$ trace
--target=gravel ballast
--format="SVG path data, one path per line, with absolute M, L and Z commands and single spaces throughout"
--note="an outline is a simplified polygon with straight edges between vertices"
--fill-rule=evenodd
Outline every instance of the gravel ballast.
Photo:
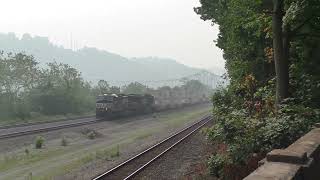
M 134 179 L 137 180 L 143 179 L 148 180 L 157 180 L 188 179 L 213 179 L 213 177 L 208 176 L 207 169 L 205 165 L 205 162 L 208 157 L 207 141 L 204 134 L 199 130 L 186 139 L 153 163 L 137 175 Z M 209 123 L 203 128 L 209 127 L 213 123 Z

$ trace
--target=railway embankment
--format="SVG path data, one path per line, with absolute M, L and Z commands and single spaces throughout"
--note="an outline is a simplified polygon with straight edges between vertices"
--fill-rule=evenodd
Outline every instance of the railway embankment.
M 166 137 L 170 134 L 177 131 L 194 122 L 204 115 L 210 112 L 211 107 L 207 105 L 200 105 L 177 110 L 158 113 L 151 115 L 123 118 L 80 126 L 61 129 L 47 132 L 43 132 L 5 139 L 0 139 L 0 179 L 23 179 L 27 178 L 40 179 L 90 179 L 105 171 L 107 169 L 111 168 Z M 34 141 L 37 136 L 42 136 L 44 139 L 44 146 L 40 150 L 34 147 Z M 67 145 L 63 146 L 61 143 L 63 139 L 67 140 Z M 96 136 L 91 138 L 92 131 Z
M 265 159 L 260 162 L 260 167 L 244 179 L 247 180 L 286 179 L 301 180 L 313 180 L 320 179 L 320 123 L 315 128 L 292 144 L 285 149 L 275 149 L 268 153 Z
M 161 157 L 147 167 L 133 179 L 136 180 L 144 179 L 142 180 L 153 179 L 203 179 L 201 180 L 209 179 L 213 180 L 217 179 L 209 175 L 207 167 L 207 160 L 211 154 L 207 139 L 204 137 L 207 136 L 203 132 L 204 128 L 212 127 L 213 121 L 211 121 L 197 131 L 192 135 L 187 138 L 182 142 L 173 148 Z
M 206 116 L 199 121 L 173 134 L 167 138 L 133 157 L 113 168 L 107 171 L 94 179 L 95 180 L 106 180 L 111 179 L 109 180 L 120 179 L 131 179 L 136 178 L 140 174 L 146 170 L 150 165 L 157 164 L 157 161 L 162 158 L 173 149 L 178 146 L 184 141 L 192 136 L 200 129 L 207 124 L 212 120 L 212 116 Z M 159 179 L 160 175 L 161 174 L 157 174 Z M 154 178 L 146 177 L 149 179 L 153 179 Z

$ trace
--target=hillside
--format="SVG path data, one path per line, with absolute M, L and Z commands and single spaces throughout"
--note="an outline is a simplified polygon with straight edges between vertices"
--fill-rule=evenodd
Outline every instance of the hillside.
M 85 47 L 76 51 L 52 44 L 46 37 L 40 37 L 38 36 L 32 37 L 28 34 L 24 34 L 21 39 L 12 33 L 7 34 L 0 34 L 0 50 L 7 52 L 24 52 L 28 54 L 32 54 L 42 66 L 49 62 L 55 61 L 68 64 L 76 68 L 82 72 L 84 78 L 89 81 L 96 82 L 101 79 L 104 79 L 114 84 L 119 84 L 119 81 L 141 81 L 160 80 L 175 79 L 194 74 L 202 70 L 200 69 L 192 68 L 179 63 L 174 60 L 154 57 L 134 58 L 128 58 L 102 50 L 94 48 Z

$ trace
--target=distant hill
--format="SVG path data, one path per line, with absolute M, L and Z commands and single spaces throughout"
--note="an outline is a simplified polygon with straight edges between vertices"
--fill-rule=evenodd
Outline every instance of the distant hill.
M 106 80 L 118 86 L 120 81 L 144 81 L 174 79 L 185 77 L 199 72 L 203 70 L 186 66 L 175 61 L 176 60 L 155 57 L 133 58 L 128 58 L 102 50 L 86 47 L 76 51 L 52 44 L 46 37 L 40 37 L 38 36 L 32 37 L 28 34 L 24 34 L 21 39 L 16 37 L 15 33 L 3 34 L 0 33 L 0 50 L 7 52 L 24 52 L 33 56 L 44 66 L 46 63 L 55 61 L 64 63 L 76 68 L 80 71 L 85 79 L 92 82 L 96 82 L 101 79 Z

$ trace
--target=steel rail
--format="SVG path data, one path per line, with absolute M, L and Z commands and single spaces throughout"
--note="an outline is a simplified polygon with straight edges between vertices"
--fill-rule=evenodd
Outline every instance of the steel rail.
M 75 122 L 67 124 L 60 125 L 56 125 L 51 127 L 39 128 L 30 130 L 20 131 L 4 134 L 0 134 L 0 140 L 2 139 L 6 139 L 26 135 L 44 132 L 62 129 L 66 128 L 79 126 L 83 125 L 97 123 L 104 119 L 102 118 L 92 120 L 83 122 Z M 10 125 L 0 126 L 0 132 L 1 130 L 2 129 L 15 128 L 32 126 L 35 125 L 39 125 L 46 124 L 63 122 L 72 121 L 89 118 L 93 118 L 96 116 L 86 116 L 82 117 L 66 119 L 61 119 L 54 121 L 41 122 L 27 123 L 18 124 L 14 125 Z M 171 111 L 169 110 L 163 110 L 166 111 Z
M 99 122 L 102 122 L 101 119 L 93 119 L 95 120 L 91 120 L 82 122 L 77 122 L 66 124 L 53 126 L 51 127 L 47 127 L 34 129 L 22 131 L 14 132 L 5 134 L 1 134 L 0 136 L 0 140 L 2 139 L 6 139 L 20 136 L 32 134 L 38 133 L 45 132 L 62 129 L 66 128 L 79 126 L 84 125 L 91 124 Z
M 50 120 L 37 122 L 21 123 L 15 124 L 4 125 L 0 126 L 0 130 L 3 129 L 14 128 L 26 126 L 39 125 L 49 123 L 62 122 L 76 120 L 88 118 L 93 118 L 96 116 L 94 115 L 89 115 L 87 116 L 75 117 L 67 118 L 63 118 L 54 120 Z M 191 105 L 186 105 L 181 107 L 173 108 L 164 109 L 159 111 L 154 111 L 157 112 L 169 112 L 173 110 L 177 110 L 198 105 L 200 104 L 193 104 Z M 145 115 L 146 114 L 141 114 L 141 116 Z M 205 104 L 207 103 L 202 103 Z
M 90 118 L 94 118 L 95 116 L 96 115 L 92 115 L 90 116 L 85 116 L 69 118 L 63 118 L 55 120 L 51 120 L 38 122 L 22 123 L 6 125 L 0 126 L 0 129 L 2 129 L 15 128 L 20 127 L 27 126 L 38 125 L 50 123 L 61 122 L 77 120 L 82 119 Z
M 191 128 L 195 127 L 197 128 L 194 129 L 186 135 L 181 138 L 167 148 L 165 150 L 158 154 L 146 163 L 141 166 L 133 172 L 132 172 L 127 176 L 123 179 L 129 179 L 133 177 L 138 173 L 149 165 L 164 154 L 174 147 L 180 143 L 185 139 L 191 135 L 206 124 L 211 120 L 211 116 L 209 115 L 210 116 L 207 115 L 200 120 L 188 126 L 177 132 L 166 138 L 160 142 L 154 145 L 140 153 L 129 159 L 111 169 L 104 173 L 94 178 L 93 180 L 101 180 L 106 178 L 114 173 L 119 170 L 119 169 L 124 167 L 135 160 L 142 157 L 142 156 L 151 151 L 154 150 L 170 140 L 190 129 Z M 197 127 L 196 126 L 199 124 L 201 124 Z

